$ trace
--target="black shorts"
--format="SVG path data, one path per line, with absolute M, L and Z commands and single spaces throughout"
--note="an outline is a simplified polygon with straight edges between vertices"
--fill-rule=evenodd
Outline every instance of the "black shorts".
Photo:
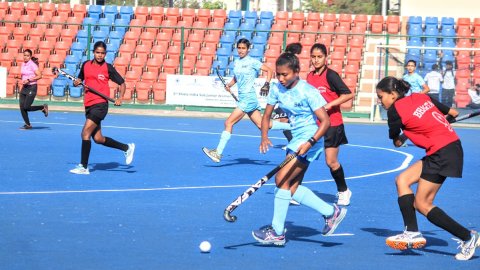
M 461 178 L 463 170 L 463 149 L 460 141 L 458 140 L 451 143 L 438 150 L 437 152 L 433 154 L 422 158 L 422 169 L 421 178 L 434 183 L 442 184 L 447 177 Z
M 91 120 L 97 124 L 98 125 L 100 125 L 101 121 L 105 118 L 108 112 L 108 103 L 104 102 L 106 103 L 100 103 L 89 106 L 85 108 L 85 112 L 86 118 Z
M 287 114 L 280 108 L 278 107 L 274 109 L 274 113 L 271 118 L 274 120 L 276 120 L 282 118 L 288 118 Z
M 348 144 L 348 140 L 346 136 L 345 130 L 343 124 L 342 124 L 338 126 L 329 127 L 325 135 L 324 136 L 324 147 L 327 148 L 336 148 L 343 144 Z

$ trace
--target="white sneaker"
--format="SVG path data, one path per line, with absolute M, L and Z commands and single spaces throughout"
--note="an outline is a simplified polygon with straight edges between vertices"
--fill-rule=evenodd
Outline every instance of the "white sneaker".
M 82 164 L 78 164 L 75 168 L 70 170 L 71 173 L 76 174 L 85 175 L 89 175 L 89 170 L 88 168 L 84 168 Z
M 211 150 L 205 147 L 202 148 L 202 149 L 205 154 L 213 161 L 217 163 L 219 163 L 222 157 L 222 155 L 218 154 L 217 150 L 215 149 L 213 149 Z
M 337 201 L 337 205 L 344 206 L 348 206 L 350 203 L 350 199 L 352 195 L 352 193 L 348 188 L 346 191 L 342 192 L 338 192 L 337 195 L 338 200 Z
M 287 146 L 285 145 L 280 148 L 285 151 L 287 150 Z
M 420 232 L 418 232 L 404 231 L 403 233 L 389 237 L 386 240 L 386 244 L 390 247 L 394 249 L 401 250 L 412 249 L 416 249 L 424 247 L 426 244 L 426 240 Z
M 129 146 L 129 147 L 127 151 L 124 152 L 125 157 L 126 161 L 125 160 L 126 165 L 130 165 L 133 160 L 134 152 L 135 148 L 135 144 L 133 143 L 131 143 L 127 145 Z
M 471 239 L 468 241 L 464 241 L 466 242 L 457 239 L 453 239 L 455 240 L 459 243 L 459 247 L 457 248 L 461 248 L 461 249 L 460 253 L 456 254 L 455 257 L 458 260 L 469 260 L 474 255 L 476 247 L 480 247 L 480 236 L 478 232 L 472 231 L 471 234 Z

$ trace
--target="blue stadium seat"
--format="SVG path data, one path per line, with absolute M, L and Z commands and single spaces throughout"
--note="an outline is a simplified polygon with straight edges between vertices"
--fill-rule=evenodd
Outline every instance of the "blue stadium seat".
M 242 21 L 242 19 L 240 18 L 232 18 L 228 20 L 228 23 L 232 23 L 236 27 L 238 28 Z
M 249 36 L 247 32 L 246 34 L 239 34 L 236 38 L 236 42 L 234 43 L 237 43 L 240 39 L 244 38 L 242 39 L 246 39 L 250 41 L 252 40 L 252 36 L 250 34 Z
M 119 31 L 115 30 L 109 33 L 109 39 L 112 40 L 122 40 L 124 36 L 124 32 Z
M 255 36 L 254 36 L 252 40 L 252 45 L 253 43 L 256 47 L 256 45 L 260 45 L 265 46 L 263 45 L 267 44 L 267 42 L 268 38 L 265 36 L 261 35 L 257 35 Z
M 444 47 L 448 48 L 452 48 L 456 46 L 453 38 L 444 38 L 441 43 L 441 46 Z
M 124 33 L 125 33 L 130 24 L 130 20 L 125 19 L 121 18 L 119 18 L 114 21 L 114 30 L 123 32 Z
M 435 50 L 431 50 L 429 49 L 424 51 L 426 52 L 423 55 L 423 61 L 426 62 L 436 62 L 437 60 L 437 51 Z
M 417 25 L 421 27 L 422 27 L 422 20 L 423 20 L 421 16 L 410 16 L 408 19 L 408 23 L 409 27 L 412 27 L 413 25 Z
M 105 18 L 109 18 L 112 22 L 113 21 L 117 18 L 118 14 L 118 7 L 114 5 L 106 5 L 104 8 L 104 14 Z
M 258 15 L 256 11 L 245 11 L 244 16 L 243 15 L 244 19 L 251 19 L 258 20 Z
M 65 91 L 68 84 L 68 79 L 64 77 L 58 77 L 54 79 L 51 86 L 52 90 L 52 95 L 56 97 L 64 97 L 65 95 Z
M 69 96 L 74 98 L 78 98 L 82 97 L 83 91 L 83 87 L 79 86 L 77 87 L 71 86 L 70 86 L 68 87 L 69 91 Z
M 407 43 L 407 46 L 421 46 L 423 45 L 423 41 L 422 43 L 421 38 L 417 37 L 411 37 Z
M 106 56 L 105 57 L 105 61 L 108 63 L 113 63 L 113 60 L 114 62 L 116 56 L 116 52 L 107 52 Z M 108 46 L 107 47 L 108 49 Z
M 83 46 L 86 47 L 86 45 L 89 41 L 90 36 L 89 35 L 88 30 L 84 29 L 77 31 L 77 42 L 78 42 L 85 45 Z
M 242 11 L 240 10 L 230 10 L 228 14 L 228 18 L 231 19 L 242 19 Z
M 78 64 L 81 59 L 74 55 L 67 55 L 65 58 L 64 63 L 67 64 Z
M 230 57 L 232 50 L 231 48 L 221 47 L 217 49 L 216 55 L 222 57 Z
M 408 30 L 408 35 L 411 36 L 419 36 L 423 35 L 423 30 L 421 26 L 414 24 L 415 25 L 410 25 L 409 29 Z
M 103 9 L 101 5 L 90 5 L 88 9 L 88 17 L 99 19 L 101 14 L 103 13 Z
M 438 17 L 426 17 L 425 21 L 425 25 L 428 26 L 434 26 L 438 28 L 438 21 L 439 23 Z
M 438 47 L 439 45 L 437 39 L 438 38 L 427 38 L 424 44 L 425 47 Z
M 261 11 L 260 14 L 260 18 L 261 22 L 263 20 L 273 20 L 274 18 L 273 12 L 269 11 Z
M 441 20 L 441 27 L 444 28 L 442 27 L 447 27 L 449 26 L 454 27 L 455 25 L 455 21 L 453 17 L 442 17 Z
M 122 41 L 119 39 L 110 39 L 108 44 L 107 45 L 107 53 L 110 52 L 117 52 L 120 46 Z
M 235 35 L 231 35 L 225 34 L 220 37 L 220 44 L 222 48 L 226 48 L 230 50 L 230 52 L 233 46 L 234 46 L 235 40 Z
M 228 62 L 224 62 L 223 60 L 214 60 L 212 64 L 212 68 L 220 67 L 218 68 L 221 70 L 225 70 L 227 68 L 228 64 Z
M 96 41 L 101 41 L 105 42 L 106 38 L 108 37 L 108 33 L 100 30 L 97 30 L 93 32 L 93 43 L 98 42 Z
M 261 36 L 267 39 L 268 39 L 269 32 L 271 28 L 271 25 L 266 24 L 262 22 L 262 23 L 257 24 L 255 28 L 256 31 L 255 32 L 257 36 Z
M 454 37 L 456 36 L 456 32 L 454 28 L 449 26 L 444 26 L 446 27 L 442 27 L 441 35 L 445 37 Z
M 98 21 L 98 18 L 89 17 L 85 17 L 83 20 L 82 24 L 84 29 L 88 29 L 87 28 L 89 24 L 92 28 L 97 24 Z
M 86 48 L 86 43 L 77 42 L 73 42 L 70 49 L 72 55 L 74 55 L 79 59 L 81 59 L 82 55 Z
M 224 33 L 225 35 L 236 36 L 237 34 L 238 26 L 237 26 L 233 23 L 229 22 L 224 25 Z
M 263 49 L 255 47 L 256 48 L 251 48 L 249 53 L 249 57 L 250 56 L 261 61 L 263 57 L 264 53 Z
M 438 36 L 438 27 L 435 25 L 427 25 L 425 29 L 425 35 L 428 36 Z
M 121 6 L 120 9 L 119 14 L 120 12 L 120 17 L 121 19 L 125 19 L 129 21 L 130 21 L 134 13 L 134 10 L 132 6 Z
M 239 29 L 240 31 L 239 35 L 245 36 L 250 38 L 248 38 L 250 41 L 253 34 L 254 28 L 255 30 L 255 25 L 251 24 L 247 22 L 244 23 L 243 22 Z
M 98 29 L 103 31 L 107 33 L 109 33 L 111 31 L 112 23 L 113 25 L 113 20 L 109 18 L 100 18 L 98 21 Z

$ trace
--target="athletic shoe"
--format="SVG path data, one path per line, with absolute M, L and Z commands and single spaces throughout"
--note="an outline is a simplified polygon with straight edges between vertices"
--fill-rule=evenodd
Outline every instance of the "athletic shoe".
M 48 104 L 44 104 L 44 108 L 42 109 L 42 113 L 43 112 L 45 117 L 47 117 L 49 113 Z
M 476 247 L 480 247 L 480 236 L 478 232 L 472 230 L 471 235 L 471 239 L 467 241 L 462 241 L 457 239 L 453 239 L 456 240 L 459 244 L 459 248 L 461 249 L 460 253 L 456 254 L 455 257 L 458 260 L 468 260 L 474 255 Z
M 331 235 L 342 221 L 346 215 L 347 211 L 347 209 L 343 207 L 339 207 L 337 204 L 333 204 L 334 209 L 334 213 L 329 217 L 325 217 L 325 225 L 322 231 L 322 234 L 326 236 Z
M 133 143 L 128 144 L 129 148 L 124 153 L 126 161 L 125 160 L 126 165 L 130 165 L 133 160 L 134 152 L 135 148 L 135 144 Z
M 420 232 L 418 232 L 404 231 L 403 233 L 393 236 L 387 238 L 386 240 L 386 244 L 390 247 L 394 249 L 401 250 L 412 249 L 416 249 L 424 247 L 426 244 L 426 240 Z
M 82 164 L 78 164 L 75 168 L 70 170 L 70 172 L 74 174 L 89 175 L 90 173 L 89 174 L 89 170 L 88 168 L 84 168 Z
M 290 205 L 292 205 L 299 206 L 300 204 L 300 203 L 293 199 L 290 200 Z
M 219 163 L 222 157 L 222 155 L 218 154 L 217 150 L 215 149 L 213 149 L 211 150 L 205 147 L 202 148 L 202 149 L 205 154 L 213 161 L 217 163 Z
M 27 130 L 32 129 L 32 126 L 30 125 L 24 124 L 26 125 L 21 126 L 19 129 L 23 130 Z
M 287 150 L 287 146 L 285 145 L 280 148 L 285 151 Z
M 266 225 L 268 226 L 261 227 L 260 229 L 252 231 L 252 235 L 256 241 L 257 240 L 260 243 L 266 245 L 276 245 L 281 246 L 285 245 L 286 240 L 285 236 L 286 232 L 286 229 L 284 229 L 284 233 L 281 235 L 277 235 L 275 231 L 271 225 Z
M 352 193 L 348 188 L 346 191 L 340 192 L 337 193 L 337 205 L 344 206 L 348 206 L 350 203 L 350 199 L 352 195 Z

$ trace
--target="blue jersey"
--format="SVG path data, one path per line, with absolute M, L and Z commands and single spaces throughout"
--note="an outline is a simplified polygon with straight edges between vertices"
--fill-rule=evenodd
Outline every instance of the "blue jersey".
M 260 109 L 260 104 L 259 104 L 254 86 L 254 80 L 258 77 L 259 73 L 262 63 L 256 59 L 253 58 L 247 55 L 243 58 L 237 59 L 234 63 L 234 67 L 233 71 L 237 86 L 238 91 L 239 99 L 238 107 L 243 111 L 247 113 L 256 110 Z
M 419 93 L 423 91 L 423 85 L 425 85 L 425 81 L 423 79 L 419 74 L 415 73 L 411 74 L 413 75 L 405 74 L 403 77 L 404 80 L 410 83 L 411 87 L 410 86 L 410 90 L 407 94 L 407 95 L 411 95 L 413 93 Z
M 267 104 L 272 105 L 278 104 L 279 107 L 287 114 L 292 128 L 291 130 L 293 138 L 286 147 L 295 152 L 297 151 L 299 146 L 304 143 L 318 131 L 318 126 L 316 122 L 317 118 L 314 112 L 328 103 L 325 100 L 320 94 L 317 89 L 303 80 L 299 80 L 295 87 L 287 89 L 279 83 L 274 83 L 271 88 L 267 100 Z M 323 139 L 322 139 L 310 149 L 307 155 L 307 160 L 311 161 L 318 158 L 318 156 L 323 150 Z

